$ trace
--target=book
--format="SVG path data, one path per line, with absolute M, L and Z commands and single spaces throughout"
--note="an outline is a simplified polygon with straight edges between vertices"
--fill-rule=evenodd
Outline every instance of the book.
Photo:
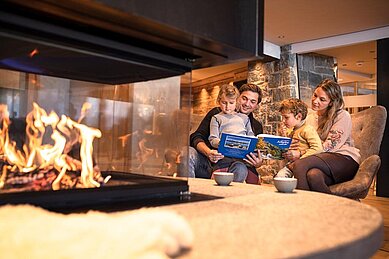
M 218 148 L 218 152 L 228 157 L 244 159 L 248 153 L 255 151 L 257 145 L 258 139 L 256 136 L 250 136 L 237 134 L 227 133 L 222 133 L 220 142 Z
M 257 134 L 258 141 L 256 147 L 256 148 L 260 150 L 261 152 L 262 157 L 266 159 L 276 159 L 280 160 L 284 159 L 282 155 L 284 153 L 288 150 L 291 144 L 292 140 L 291 138 L 267 134 L 259 134 L 258 136 Z

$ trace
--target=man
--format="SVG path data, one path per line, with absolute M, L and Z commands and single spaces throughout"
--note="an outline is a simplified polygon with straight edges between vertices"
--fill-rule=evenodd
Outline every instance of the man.
M 188 177 L 205 178 L 211 178 L 212 170 L 212 164 L 223 158 L 224 156 L 214 149 L 213 150 L 208 140 L 210 133 L 210 122 L 213 115 L 217 114 L 221 111 L 219 107 L 216 107 L 209 111 L 201 122 L 197 130 L 190 135 L 189 160 L 188 169 L 189 171 Z M 240 95 L 238 99 L 238 108 L 240 112 L 245 114 L 249 117 L 252 129 L 255 135 L 263 133 L 263 129 L 261 123 L 254 118 L 252 112 L 259 107 L 262 97 L 261 89 L 256 84 L 244 84 L 239 88 Z M 245 161 L 252 166 L 250 171 L 249 169 L 249 175 L 241 176 L 238 178 L 245 179 L 249 183 L 258 183 L 258 176 L 255 168 L 259 167 L 262 163 L 262 160 L 258 150 L 258 154 L 251 153 L 247 155 Z M 233 166 L 229 169 L 236 175 L 245 170 L 239 170 L 238 165 L 235 169 Z

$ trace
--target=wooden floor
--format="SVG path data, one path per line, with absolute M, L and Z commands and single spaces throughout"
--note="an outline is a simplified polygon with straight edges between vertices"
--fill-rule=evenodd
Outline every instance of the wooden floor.
M 373 194 L 372 190 L 367 197 L 361 201 L 362 203 L 370 205 L 376 208 L 380 211 L 383 216 L 384 220 L 384 242 L 382 246 L 376 253 L 372 258 L 374 259 L 389 258 L 389 198 L 378 197 Z

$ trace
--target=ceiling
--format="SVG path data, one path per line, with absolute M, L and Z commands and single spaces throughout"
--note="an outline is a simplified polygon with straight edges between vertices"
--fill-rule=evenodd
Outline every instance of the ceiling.
M 341 47 L 328 49 L 316 52 L 328 56 L 336 57 L 337 62 L 338 66 L 339 80 L 340 83 L 354 82 L 367 81 L 375 81 L 376 67 L 376 41 L 372 41 L 364 43 Z
M 280 46 L 306 42 L 323 39 L 327 37 L 342 35 L 374 29 L 389 26 L 389 0 L 285 0 L 264 0 L 265 5 L 264 22 L 264 40 Z M 376 71 L 376 45 L 375 41 L 371 41 L 351 45 L 328 49 L 315 51 L 317 53 L 332 56 L 336 58 L 339 70 L 339 77 L 345 82 L 374 79 Z M 211 70 L 205 69 L 193 72 L 193 81 L 230 70 L 234 70 L 239 66 L 244 66 L 245 62 L 240 64 L 222 66 L 213 68 Z
M 389 0 L 287 0 L 264 0 L 265 4 L 264 36 L 265 40 L 281 46 L 288 44 L 301 42 L 354 32 L 357 32 L 382 27 L 389 25 Z
M 265 6 L 264 35 L 265 40 L 280 46 L 304 42 L 353 33 L 385 27 L 389 25 L 389 1 L 387 0 L 315 0 L 265 0 Z M 335 57 L 337 61 L 339 70 L 339 82 L 344 83 L 349 82 L 374 80 L 376 72 L 376 41 L 372 41 L 323 50 L 319 50 L 314 52 L 321 54 Z
M 192 71 L 192 82 L 196 82 L 213 76 L 220 75 L 224 73 L 236 70 L 243 68 L 247 69 L 248 63 L 249 62 L 240 62 L 238 63 L 234 63 L 223 65 L 206 68 L 199 69 L 195 70 Z

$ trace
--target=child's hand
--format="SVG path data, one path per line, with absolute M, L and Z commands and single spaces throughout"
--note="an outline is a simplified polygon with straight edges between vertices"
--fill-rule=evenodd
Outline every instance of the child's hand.
M 280 136 L 289 137 L 290 133 L 291 133 L 292 129 L 285 127 L 287 126 L 283 123 L 280 123 L 278 131 L 279 131 L 278 133 Z
M 213 163 L 217 163 L 220 159 L 224 158 L 224 156 L 216 150 L 210 150 L 209 154 L 208 155 L 209 160 Z
M 279 135 L 282 136 L 288 136 L 286 135 L 287 133 L 287 128 L 284 123 L 280 123 L 279 128 Z

